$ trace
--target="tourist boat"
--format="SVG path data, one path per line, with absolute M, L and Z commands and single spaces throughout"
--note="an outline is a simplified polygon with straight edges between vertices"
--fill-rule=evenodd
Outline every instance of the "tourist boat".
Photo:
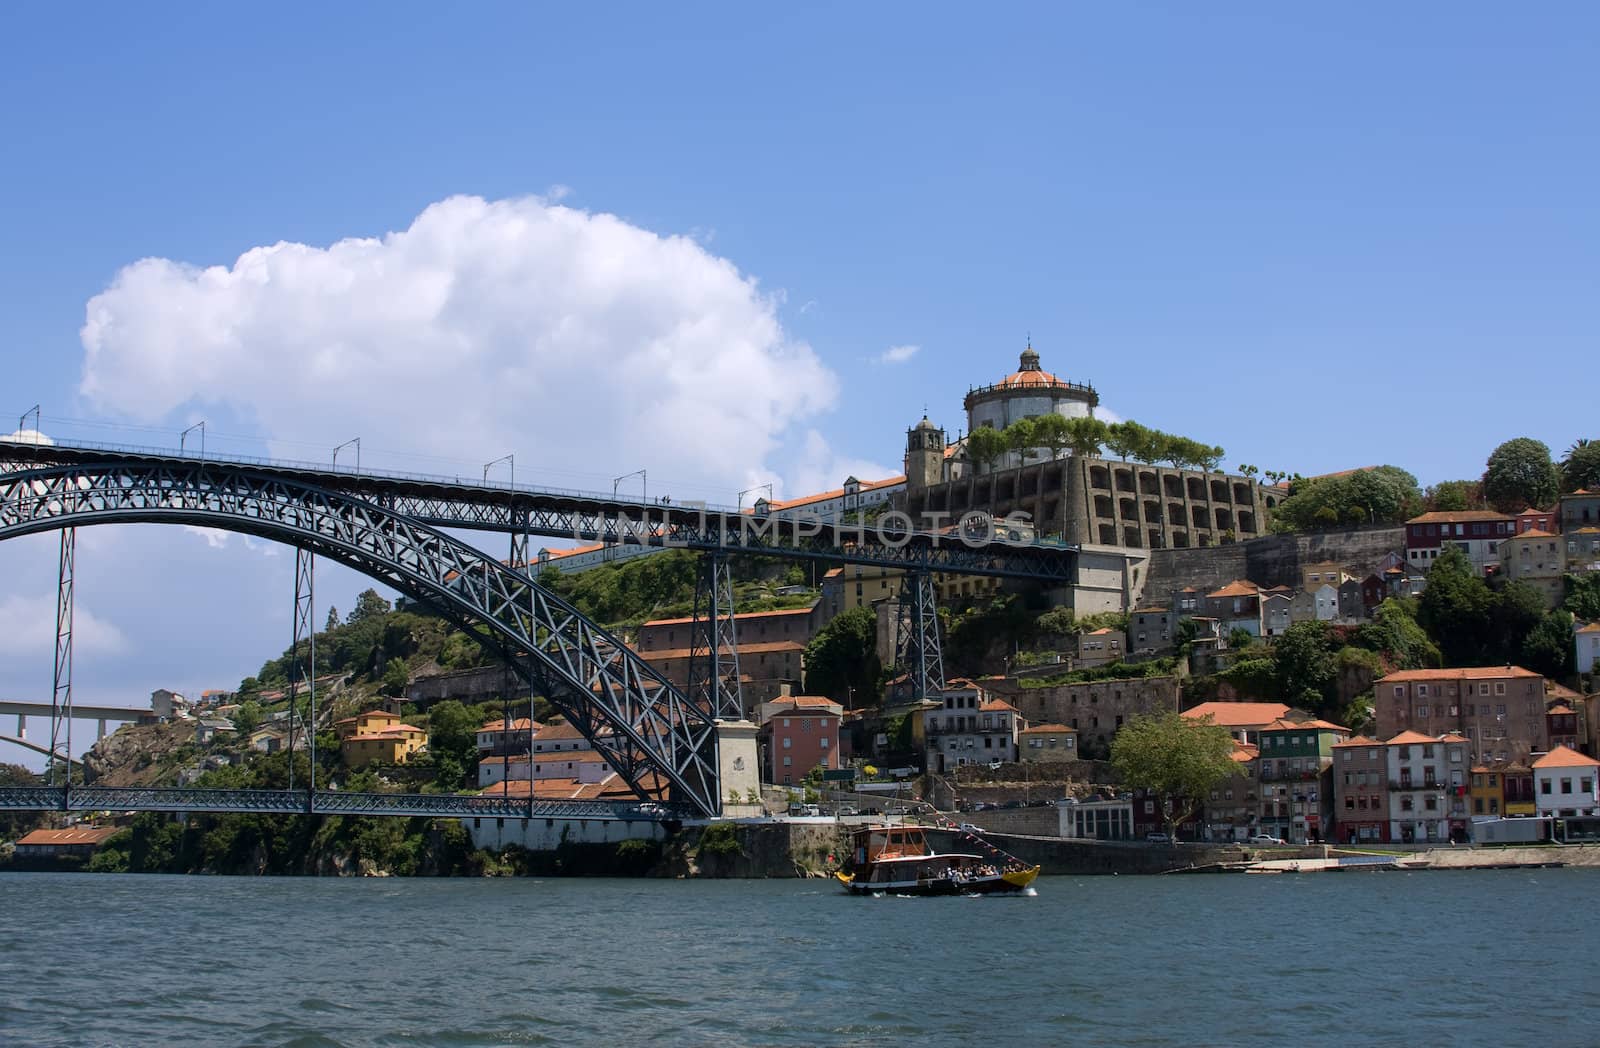
M 1030 866 L 973 835 L 962 834 L 963 841 L 972 843 L 973 852 L 933 853 L 921 828 L 915 826 L 873 826 L 854 832 L 850 862 L 834 874 L 850 894 L 865 895 L 887 894 L 919 896 L 1011 893 L 1026 890 L 1039 874 L 1039 866 Z

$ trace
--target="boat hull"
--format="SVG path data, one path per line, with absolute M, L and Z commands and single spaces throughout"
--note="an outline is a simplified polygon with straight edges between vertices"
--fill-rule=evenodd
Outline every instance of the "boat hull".
M 1039 867 L 1035 866 L 996 875 L 963 879 L 935 878 L 901 881 L 858 881 L 851 875 L 841 872 L 834 875 L 851 895 L 877 895 L 886 894 L 917 897 L 1002 894 L 1021 892 L 1030 886 L 1039 873 Z

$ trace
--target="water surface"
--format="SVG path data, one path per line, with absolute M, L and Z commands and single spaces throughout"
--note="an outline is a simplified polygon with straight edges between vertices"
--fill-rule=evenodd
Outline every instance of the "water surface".
M 1592 1045 L 1600 1042 L 1600 977 L 1592 959 L 1600 942 L 1600 870 L 1538 870 L 1273 876 L 1040 878 L 1035 898 L 849 899 L 820 881 L 362 880 L 12 874 L 0 878 L 0 1044 L 483 1045 L 1254 1045 L 1317 1044 Z

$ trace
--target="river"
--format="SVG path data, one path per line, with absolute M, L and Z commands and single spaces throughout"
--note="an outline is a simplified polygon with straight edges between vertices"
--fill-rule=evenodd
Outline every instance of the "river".
M 850 899 L 820 881 L 362 880 L 27 874 L 0 875 L 0 1045 L 900 1045 L 1259 1045 L 1312 1044 L 1591 1045 L 1599 1042 L 1600 870 L 1546 870 L 1242 876 L 1040 878 L 1034 897 L 967 899 Z

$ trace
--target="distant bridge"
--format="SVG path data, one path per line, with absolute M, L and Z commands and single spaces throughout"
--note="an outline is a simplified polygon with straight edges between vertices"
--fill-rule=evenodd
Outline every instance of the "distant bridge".
M 297 790 L 115 787 L 72 786 L 68 787 L 0 787 L 0 811 L 16 811 L 246 813 L 420 817 L 486 817 L 655 820 L 694 814 L 693 809 L 636 802 L 599 802 L 523 799 L 475 795 L 437 794 L 398 794 Z

